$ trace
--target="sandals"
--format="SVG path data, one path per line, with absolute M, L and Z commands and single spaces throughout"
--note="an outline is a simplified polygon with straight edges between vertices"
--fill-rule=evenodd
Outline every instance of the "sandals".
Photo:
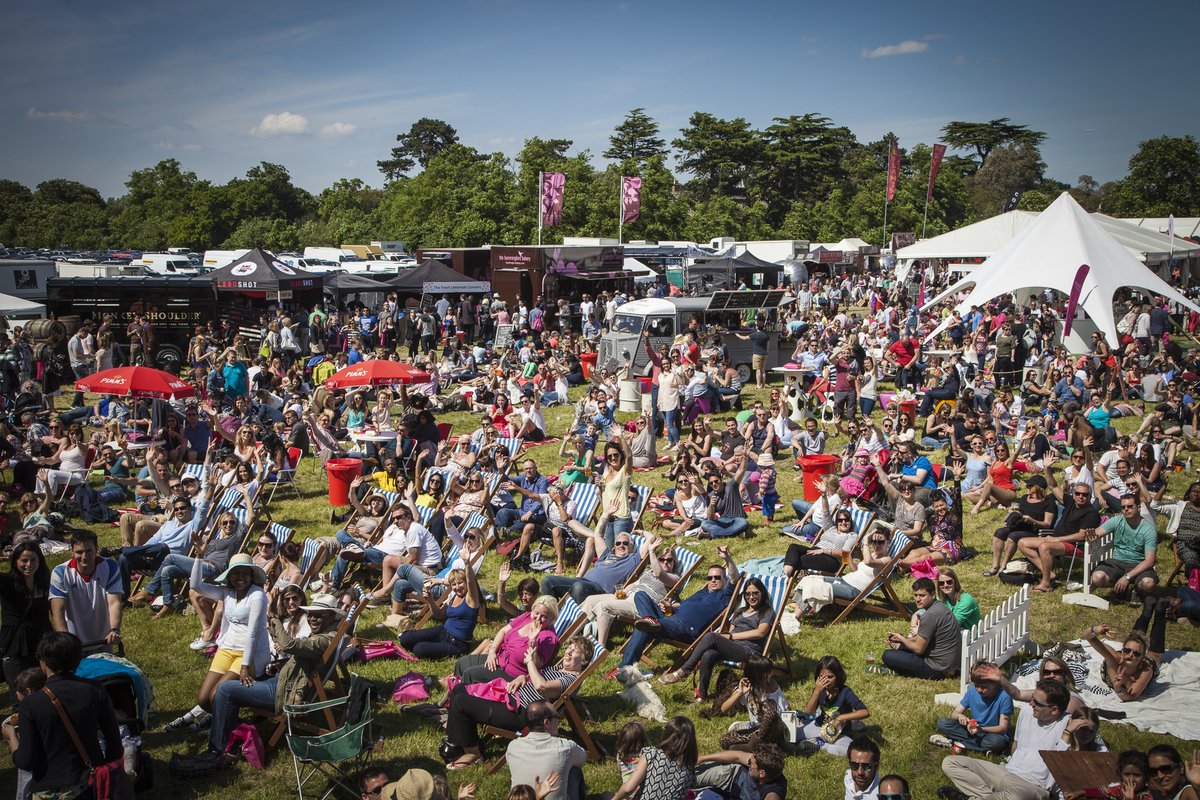
M 987 568 L 989 569 L 984 570 L 983 575 L 985 577 L 994 577 L 999 574 L 999 569 L 991 567 Z
M 478 756 L 464 756 L 446 765 L 446 770 L 450 771 L 466 769 L 474 765 L 483 759 Z
M 676 670 L 662 674 L 659 679 L 660 684 L 669 685 L 677 683 L 684 679 L 685 673 L 681 670 Z

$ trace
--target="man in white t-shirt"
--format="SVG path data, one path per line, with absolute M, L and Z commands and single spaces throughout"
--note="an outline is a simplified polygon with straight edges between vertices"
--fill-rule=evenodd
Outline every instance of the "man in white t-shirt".
M 54 630 L 73 633 L 83 642 L 85 653 L 108 652 L 119 642 L 124 602 L 120 569 L 113 560 L 98 557 L 97 535 L 82 529 L 71 537 L 72 559 L 55 567 L 52 572 L 49 593 L 52 626 Z
M 393 603 L 402 604 L 409 593 L 423 595 L 424 583 L 428 578 L 436 576 L 442 562 L 442 552 L 436 539 L 426 527 L 415 520 L 413 509 L 406 502 L 398 505 L 392 512 L 393 524 L 389 527 L 377 548 L 390 555 L 400 555 L 403 561 L 396 570 L 392 593 Z
M 1041 755 L 1041 750 L 1063 751 L 1069 749 L 1069 735 L 1066 730 L 1071 718 L 1066 710 L 1071 698 L 1064 684 L 1054 680 L 1038 681 L 1028 710 L 1022 710 L 1017 721 L 1014 752 L 1005 764 L 1001 765 L 964 755 L 946 757 L 942 763 L 942 770 L 960 793 L 970 800 L 987 796 L 1003 795 L 1014 800 L 1048 800 L 1056 783 Z

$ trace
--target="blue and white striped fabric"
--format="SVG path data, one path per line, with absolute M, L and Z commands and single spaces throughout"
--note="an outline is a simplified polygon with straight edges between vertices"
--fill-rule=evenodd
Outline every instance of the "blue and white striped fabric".
M 316 558 L 322 547 L 320 540 L 314 538 L 310 538 L 305 540 L 299 566 L 302 573 L 306 573 L 312 564 L 314 558 Z
M 560 601 L 559 612 L 554 625 L 554 631 L 557 637 L 562 640 L 567 632 L 580 617 L 582 610 L 579 604 L 567 593 Z
M 590 525 L 592 518 L 595 513 L 600 501 L 600 488 L 597 484 L 577 482 L 570 487 L 569 499 L 575 503 L 575 512 L 574 519 L 585 525 Z
M 855 532 L 861 535 L 866 529 L 875 516 L 873 511 L 861 508 L 856 505 L 850 504 L 849 508 Z
M 265 530 L 276 539 L 277 547 L 291 541 L 296 533 L 295 529 L 274 522 L 270 522 Z
M 675 592 L 675 596 L 680 597 L 690 581 L 696 565 L 700 562 L 702 557 L 699 553 L 679 546 L 673 548 L 676 560 L 676 566 L 677 572 L 681 577 L 686 576 L 683 585 Z
M 203 487 L 207 482 L 207 471 L 204 464 L 185 464 L 181 472 L 181 478 L 190 477 L 196 478 L 200 482 Z

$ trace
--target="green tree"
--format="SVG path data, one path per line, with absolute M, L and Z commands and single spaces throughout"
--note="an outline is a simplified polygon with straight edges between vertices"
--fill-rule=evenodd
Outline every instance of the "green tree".
M 48 180 L 41 183 L 36 187 L 34 194 L 37 201 L 53 206 L 59 206 L 72 204 L 89 205 L 101 208 L 105 208 L 105 201 L 98 190 L 76 181 L 61 178 Z
M 987 162 L 969 180 L 972 204 L 978 219 L 1000 213 L 1008 199 L 1017 191 L 1025 191 L 1038 187 L 1042 182 L 1046 166 L 1042 160 L 1037 146 L 1029 143 L 1000 146 L 993 151 Z
M 978 168 L 982 169 L 995 149 L 1003 146 L 1030 145 L 1036 148 L 1046 139 L 1046 133 L 1031 130 L 1026 126 L 1012 123 L 1010 119 L 1006 117 L 986 122 L 951 121 L 943 129 L 943 140 L 952 148 L 962 150 L 974 150 L 979 157 Z
M 678 238 L 688 219 L 689 209 L 687 201 L 676 196 L 676 178 L 667 167 L 664 156 L 656 156 L 647 161 L 637 173 L 642 178 L 640 216 L 638 220 L 623 226 L 624 241 L 672 239 Z M 621 176 L 631 172 L 614 163 L 603 172 L 596 175 L 589 198 L 587 224 L 580 234 L 599 237 L 616 237 L 622 228 L 619 222 L 620 206 Z
M 434 156 L 459 141 L 456 129 L 444 121 L 423 117 L 412 125 L 408 132 L 397 135 L 396 140 L 399 144 L 391 150 L 391 158 L 376 163 L 388 182 L 396 180 L 413 169 L 418 164 L 423 170 Z
M 18 244 L 17 239 L 18 233 L 28 213 L 33 200 L 33 193 L 29 188 L 14 180 L 8 179 L 0 179 L 0 242 L 8 244 Z
M 615 129 L 610 139 L 610 147 L 602 153 L 604 158 L 627 164 L 631 163 L 639 168 L 654 158 L 667 156 L 666 141 L 659 136 L 660 130 L 658 125 L 641 107 L 630 110 L 624 120 Z
M 795 201 L 811 202 L 826 196 L 841 176 L 842 159 L 855 143 L 854 135 L 846 127 L 835 127 L 829 118 L 810 113 L 802 116 L 777 117 L 763 133 L 764 151 L 758 182 L 775 216 L 781 219 Z
M 1200 216 L 1200 143 L 1190 134 L 1182 137 L 1163 136 L 1143 141 L 1129 161 L 1129 175 L 1113 184 L 1105 194 L 1104 203 L 1106 211 L 1128 216 Z
M 150 250 L 161 250 L 169 246 L 202 247 L 212 241 L 206 237 L 211 231 L 211 219 L 199 212 L 204 207 L 197 194 L 209 190 L 209 183 L 199 181 L 195 173 L 183 170 L 176 159 L 165 159 L 152 167 L 134 171 L 126 182 L 128 190 L 113 218 L 112 229 L 113 240 L 122 246 Z
M 748 197 L 752 178 L 760 168 L 765 144 L 759 133 L 743 118 L 725 120 L 704 112 L 696 112 L 690 117 L 688 127 L 681 129 L 681 136 L 671 143 L 680 153 L 678 163 L 681 170 L 694 176 L 687 188 L 698 198 L 707 199 L 715 195 Z
M 277 218 L 260 218 L 244 220 L 221 246 L 226 249 L 237 249 L 261 247 L 274 252 L 296 249 L 300 245 L 296 227 L 285 220 Z
M 595 175 L 589 152 L 585 150 L 573 156 L 567 155 L 574 142 L 564 139 L 544 139 L 533 137 L 527 139 L 516 159 L 518 165 L 515 190 L 512 196 L 501 241 L 515 244 L 536 242 L 541 187 L 538 172 L 562 171 L 565 176 L 565 191 L 562 220 L 557 227 L 543 229 L 542 240 L 545 244 L 561 243 L 563 235 L 578 235 L 586 230 L 589 200 Z

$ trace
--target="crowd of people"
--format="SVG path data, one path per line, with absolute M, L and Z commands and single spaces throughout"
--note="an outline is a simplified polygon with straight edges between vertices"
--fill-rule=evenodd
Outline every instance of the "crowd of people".
M 979 621 L 982 609 L 954 569 L 964 558 L 991 558 L 985 580 L 1020 574 L 1039 593 L 1059 592 L 1067 578 L 1058 560 L 1111 533 L 1112 552 L 1088 577 L 1092 588 L 1141 606 L 1136 625 L 1121 637 L 1100 618 L 1079 636 L 1102 660 L 1104 681 L 1121 701 L 1135 702 L 1153 689 L 1172 620 L 1200 619 L 1200 481 L 1175 500 L 1166 481 L 1196 450 L 1198 357 L 1174 341 L 1165 305 L 1119 298 L 1122 341 L 1070 356 L 1056 341 L 1053 297 L 1003 298 L 969 313 L 916 311 L 915 286 L 889 276 L 818 279 L 787 290 L 787 303 L 730 331 L 712 331 L 699 316 L 671 342 L 642 341 L 650 395 L 642 413 L 618 422 L 619 385 L 633 373 L 632 359 L 584 365 L 628 295 L 619 292 L 531 305 L 463 294 L 408 308 L 390 294 L 376 307 L 272 309 L 254 337 L 213 324 L 197 328 L 184 370 L 197 396 L 172 401 L 74 395 L 69 408 L 45 390 L 20 336 L 7 345 L 22 381 L 0 440 L 18 513 L 6 536 L 11 569 L 0 574 L 0 653 L 20 724 L 3 729 L 23 778 L 18 794 L 83 791 L 91 765 L 121 759 L 135 772 L 138 737 L 116 723 L 110 700 L 73 673 L 85 655 L 138 651 L 122 634 L 124 616 L 147 604 L 158 618 L 195 610 L 194 650 L 210 658 L 193 707 L 165 724 L 166 732 L 206 731 L 208 749 L 172 763 L 183 775 L 219 768 L 243 709 L 281 710 L 360 652 L 354 630 L 364 609 L 386 605 L 401 657 L 418 663 L 454 659 L 429 718 L 442 727 L 447 771 L 465 770 L 485 758 L 483 727 L 526 733 L 507 745 L 513 797 L 583 798 L 586 750 L 558 733 L 572 694 L 589 674 L 637 679 L 652 651 L 664 686 L 695 677 L 700 716 L 737 718 L 712 752 L 703 753 L 691 716 L 672 716 L 654 743 L 642 722 L 628 722 L 616 737 L 620 798 L 679 798 L 690 788 L 736 798 L 787 798 L 786 759 L 812 752 L 847 758 L 845 797 L 908 800 L 907 780 L 881 771 L 880 737 L 838 654 L 815 654 L 812 675 L 799 685 L 776 682 L 783 606 L 771 597 L 765 575 L 784 575 L 796 588 L 794 616 L 805 622 L 869 595 L 891 571 L 911 577 L 912 616 L 876 644 L 882 656 L 867 672 L 898 678 L 945 680 L 960 671 L 961 632 Z M 995 663 L 971 664 L 968 690 L 928 740 L 947 749 L 944 796 L 1047 798 L 1055 782 L 1038 751 L 1104 749 L 1095 712 L 1084 704 L 1065 661 L 1047 655 L 1034 690 L 1018 690 Z M 285 507 L 300 462 L 361 461 L 344 506 L 294 532 L 273 522 L 271 510 Z M 1194 797 L 1200 764 L 1163 745 L 1146 754 L 1122 752 L 1109 797 Z M 155 336 L 144 319 L 117 345 L 112 320 L 74 332 L 67 349 L 77 378 L 122 361 L 153 358 Z M 791 348 L 785 382 L 770 383 L 756 360 L 753 392 L 730 362 L 722 336 L 766 337 L 769 330 Z M 328 389 L 324 380 L 342 368 L 371 358 L 408 361 L 428 375 L 412 385 Z M 789 510 L 788 539 L 762 575 L 736 564 L 729 544 Z M 363 797 L 450 797 L 444 777 L 412 769 L 398 779 L 371 769 L 360 777 Z M 812 500 L 790 500 L 811 456 L 833 456 Z M 996 507 L 1007 513 L 988 540 L 966 538 L 963 523 Z M 1158 563 L 1158 521 L 1170 520 L 1178 566 Z M 704 539 L 718 539 L 715 559 L 684 568 L 682 555 Z M 54 723 L 62 707 L 81 735 L 86 754 Z M 440 419 L 466 411 L 475 422 L 450 437 Z M 102 548 L 91 525 L 112 522 L 120 544 Z M 660 493 L 640 492 L 636 472 L 657 470 Z M 497 351 L 493 338 L 499 326 L 515 325 L 514 343 Z M 481 641 L 478 626 L 498 611 L 502 627 Z M 1142 418 L 1135 431 L 1119 432 L 1112 422 L 1123 415 Z M 496 586 L 481 584 L 481 568 L 498 562 Z M 546 409 L 566 405 L 561 424 L 548 425 Z M 945 334 L 930 346 L 924 337 L 944 320 Z M 563 468 L 544 470 L 556 447 Z M 971 754 L 1009 755 L 1003 765 Z M 571 607 L 578 623 L 558 625 Z

